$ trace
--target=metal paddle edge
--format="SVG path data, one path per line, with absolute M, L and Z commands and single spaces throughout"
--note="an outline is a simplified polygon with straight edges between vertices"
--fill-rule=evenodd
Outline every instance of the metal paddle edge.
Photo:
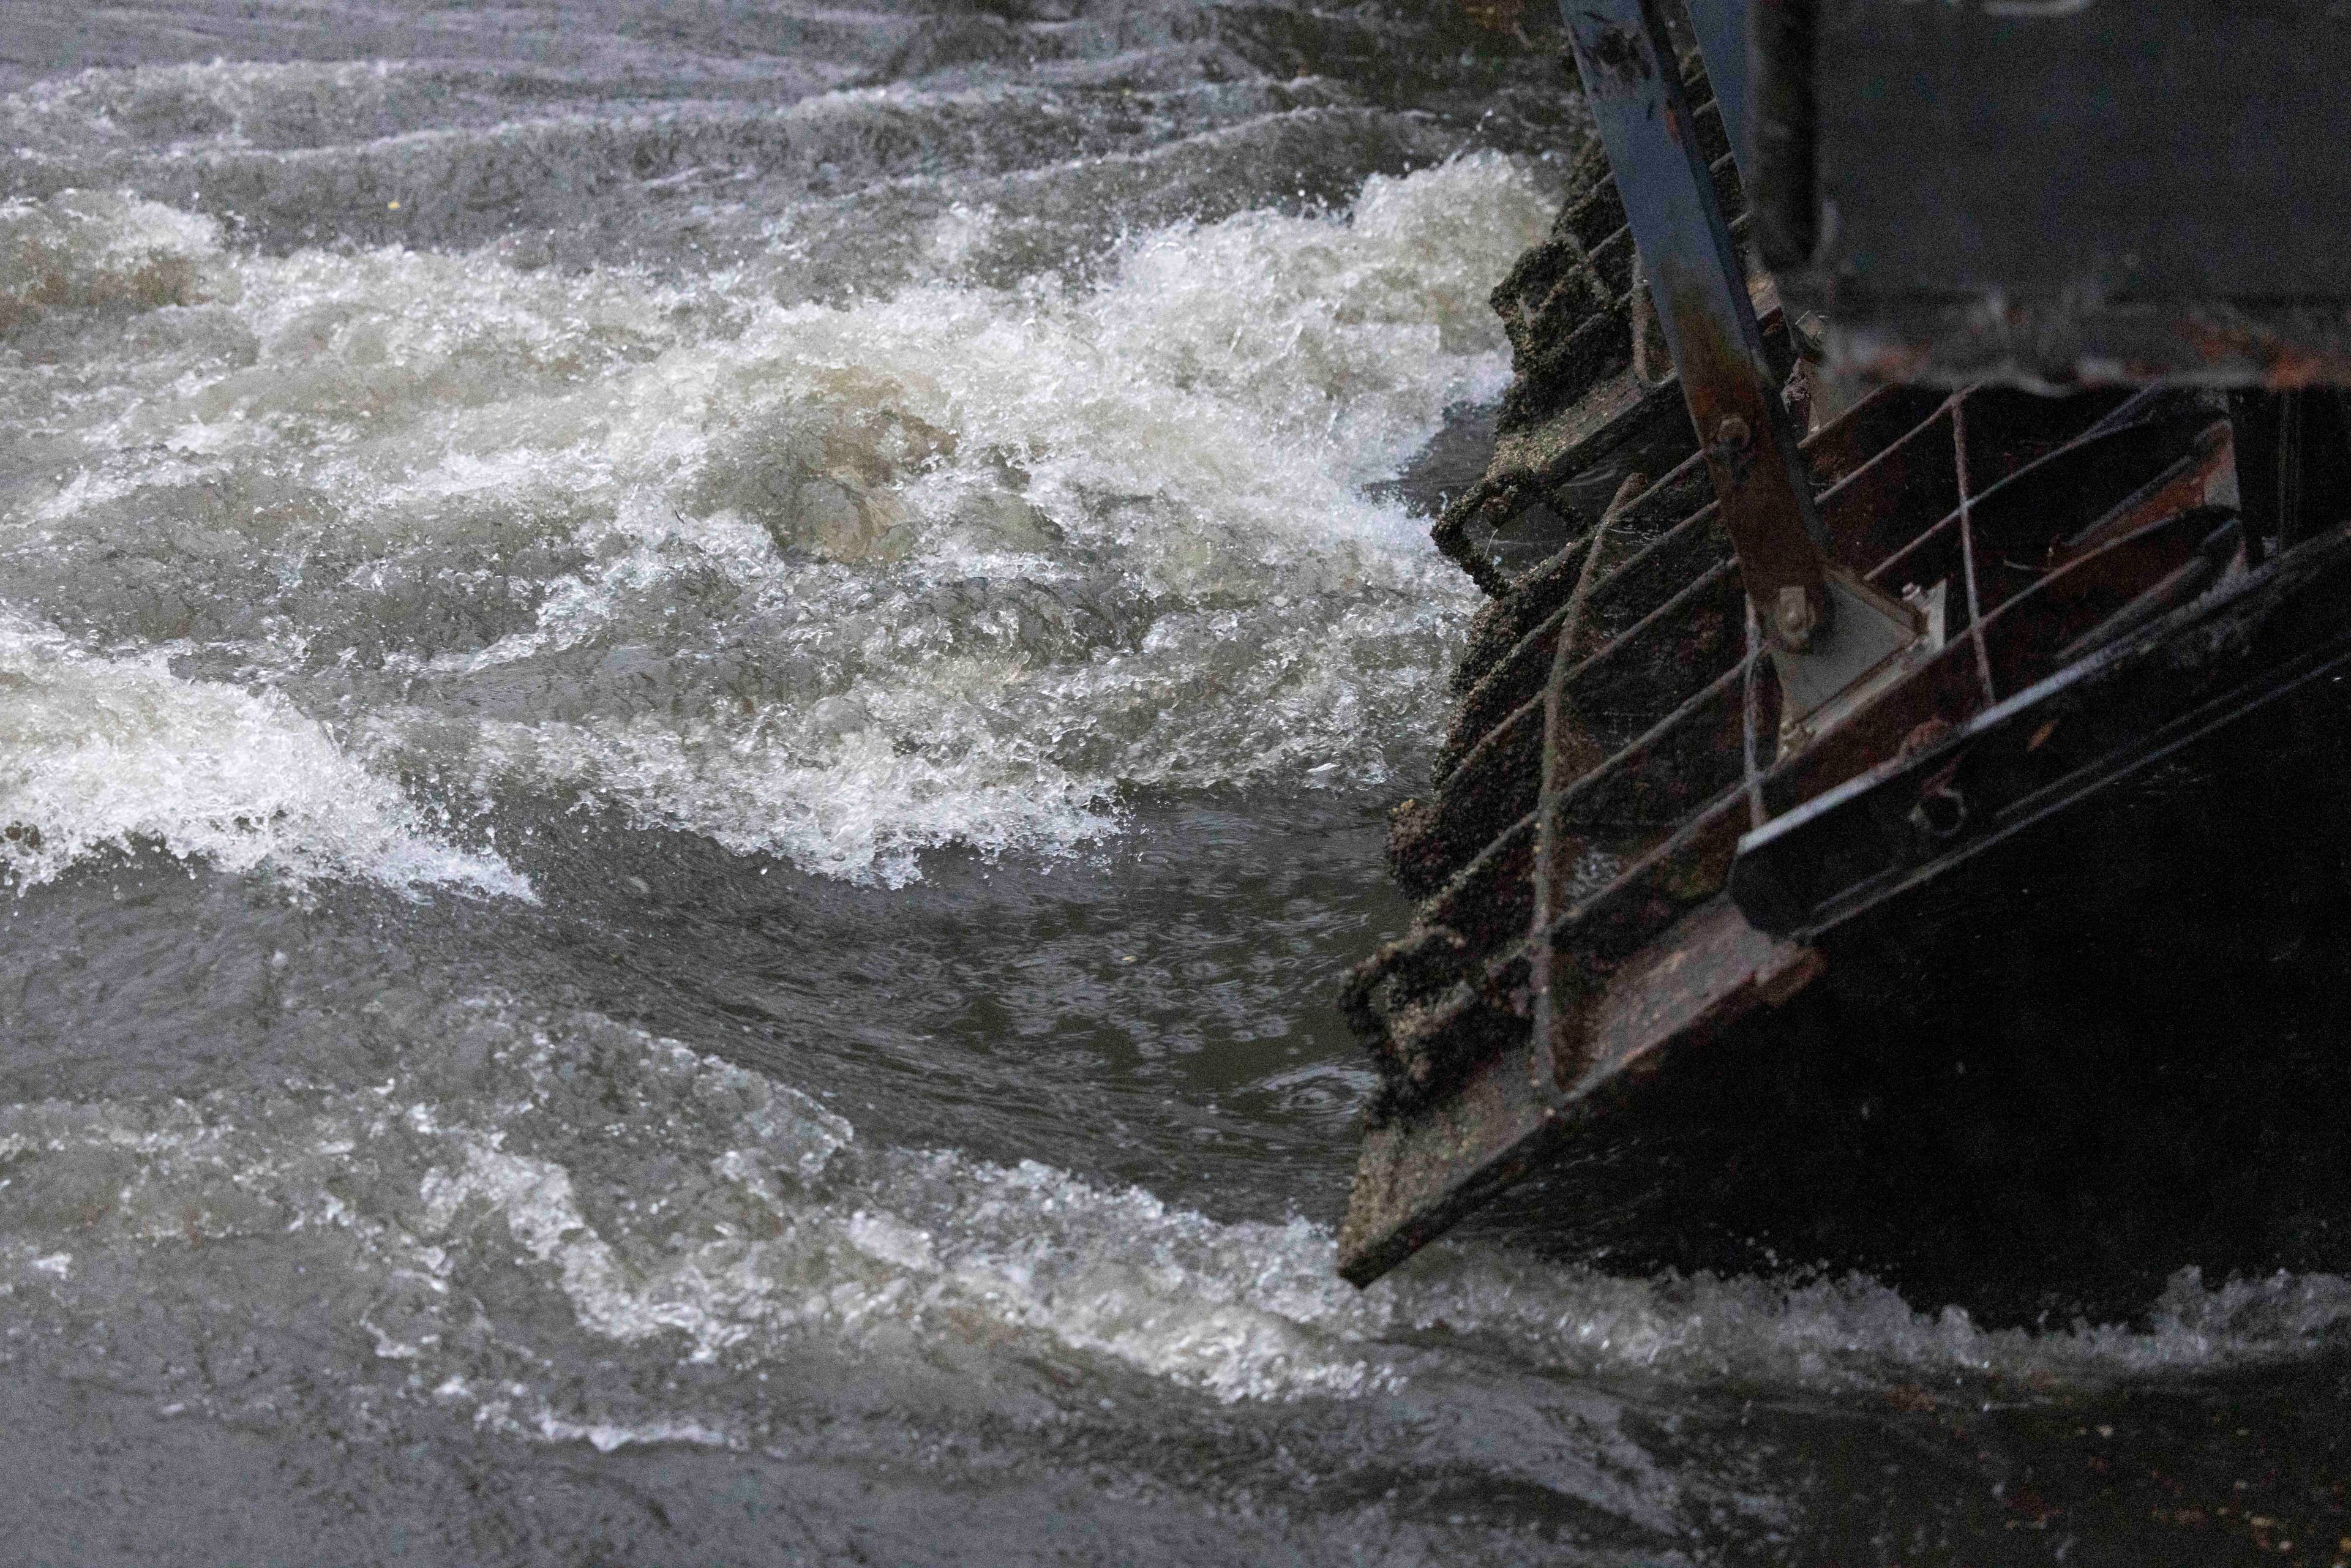
M 2351 590 L 2351 525 L 2346 525 L 2109 645 L 1978 716 L 1936 746 L 1861 775 L 1743 838 L 1728 892 L 1692 910 L 1589 998 L 1590 1047 L 1573 1085 L 1562 1092 L 1544 1081 L 1532 1043 L 1514 1042 L 1476 1071 L 1453 1095 L 1418 1113 L 1368 1128 L 1339 1243 L 1339 1272 L 1366 1286 L 1631 1103 L 1660 1069 L 1761 1009 L 1782 1007 L 1827 972 L 1819 937 L 2273 702 L 2351 669 L 2351 637 L 2337 612 Z M 1963 809 L 1956 830 L 1935 836 L 1952 818 L 1919 810 L 1937 789 L 1957 789 Z

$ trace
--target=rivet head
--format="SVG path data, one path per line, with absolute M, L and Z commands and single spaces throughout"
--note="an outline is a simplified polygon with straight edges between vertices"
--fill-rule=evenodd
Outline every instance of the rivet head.
M 1792 652 L 1802 652 L 1808 647 L 1819 622 L 1818 609 L 1802 586 L 1791 584 L 1779 589 L 1773 609 L 1773 628 L 1782 646 Z
M 1912 826 L 1927 838 L 1938 841 L 1949 841 L 1958 835 L 1966 826 L 1968 816 L 1966 801 L 1958 789 L 1947 782 L 1925 791 L 1908 817 Z
M 1733 450 L 1743 451 L 1751 444 L 1750 427 L 1742 416 L 1733 413 L 1725 416 L 1716 426 L 1715 436 L 1717 444 Z

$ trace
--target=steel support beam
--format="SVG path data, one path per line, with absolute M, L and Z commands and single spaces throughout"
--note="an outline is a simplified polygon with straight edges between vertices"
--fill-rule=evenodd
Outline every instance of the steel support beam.
M 1742 183 L 1752 184 L 1755 171 L 1752 122 L 1750 118 L 1750 0 L 1687 0 L 1687 8 L 1706 64 L 1707 72 Z
M 1816 710 L 1918 643 L 1928 630 L 1922 616 L 1867 587 L 1829 561 L 1792 429 L 1766 356 L 1740 258 L 1721 213 L 1680 81 L 1676 53 L 1653 0 L 1561 0 L 1589 107 L 1602 137 L 1749 595 L 1771 635 L 1791 718 Z M 1728 50 L 1727 33 L 1744 33 L 1743 0 L 1713 0 L 1708 27 L 1716 48 Z M 1740 99 L 1742 119 L 1745 72 L 1725 72 Z

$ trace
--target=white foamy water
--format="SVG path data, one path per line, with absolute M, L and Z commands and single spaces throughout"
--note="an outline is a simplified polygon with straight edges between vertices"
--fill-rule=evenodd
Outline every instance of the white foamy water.
M 530 884 L 496 856 L 449 848 L 400 789 L 371 773 L 281 697 L 225 684 L 175 679 L 163 652 L 112 658 L 86 654 L 44 629 L 0 623 L 0 860 L 20 886 L 46 882 L 95 851 L 155 844 L 176 855 L 204 858 L 232 873 L 268 870 L 298 880 L 319 875 L 357 878 L 402 888 L 446 887 L 480 894 L 531 897 Z
M 1437 722 L 1445 663 L 1468 592 L 1397 505 L 1364 495 L 1431 434 L 1447 406 L 1499 393 L 1508 357 L 1482 296 L 1549 216 L 1538 183 L 1520 164 L 1483 154 L 1398 180 L 1374 176 L 1343 214 L 1257 213 L 1136 236 L 1088 284 L 1041 274 L 1006 288 L 948 280 L 994 212 L 956 210 L 938 225 L 939 279 L 837 306 L 763 303 L 756 272 L 662 281 L 624 269 L 519 271 L 492 253 L 239 254 L 203 222 L 149 202 L 66 194 L 6 212 L 47 271 L 12 296 L 23 322 L 106 345 L 69 388 L 20 374 L 10 401 L 56 425 L 1 526 L 0 592 L 70 618 L 92 640 L 172 640 L 333 726 L 370 769 L 439 777 L 461 811 L 514 787 L 599 803 L 850 879 L 904 883 L 936 846 L 1054 852 L 1115 831 L 1125 791 L 1256 782 L 1374 785 Z
M 1652 1375 L 1695 1388 L 1729 1375 L 1749 1388 L 1831 1392 L 1921 1380 L 1966 1391 L 1991 1379 L 2054 1378 L 2075 1389 L 2152 1373 L 2203 1372 L 2297 1357 L 2351 1323 L 2351 1281 L 2312 1275 L 2210 1286 L 2183 1274 L 2141 1326 L 1986 1331 L 1957 1311 L 1920 1313 L 1873 1281 L 1611 1278 L 1454 1244 L 1363 1293 L 1335 1279 L 1332 1235 L 1315 1224 L 1219 1223 L 1135 1189 L 1104 1189 L 1037 1161 L 1005 1167 L 954 1153 L 862 1149 L 848 1121 L 766 1077 L 589 1014 L 535 1016 L 501 998 L 436 1006 L 393 995 L 381 1004 L 410 1042 L 395 1073 L 371 1089 L 304 1087 L 161 1103 L 26 1103 L 0 1108 L 0 1199 L 16 1218 L 0 1276 L 17 1312 L 97 1310 L 129 1281 L 179 1313 L 196 1310 L 218 1267 L 332 1286 L 327 1325 L 360 1358 L 395 1364 L 400 1396 L 468 1410 L 481 1423 L 556 1441 L 746 1443 L 732 1381 L 794 1372 L 817 1353 L 875 1364 L 1024 1367 L 1037 1355 L 1070 1354 L 1227 1405 L 1435 1395 L 1495 1374 Z M 647 1369 L 704 1364 L 725 1372 L 700 1395 L 585 1396 L 571 1385 L 583 1357 Z M 43 1244 L 70 1215 L 70 1252 Z
M 1349 211 L 1311 216 L 1259 211 L 1133 237 L 1091 281 L 958 282 L 999 215 L 959 207 L 934 226 L 931 281 L 836 306 L 763 300 L 756 273 L 662 280 L 631 269 L 521 270 L 494 253 L 237 252 L 208 220 L 130 197 L 73 193 L 0 210 L 21 267 L 4 293 L 13 327 L 105 339 L 107 357 L 12 375 L 11 408 L 56 419 L 6 515 L 5 583 L 77 625 L 0 628 L 0 858 L 36 883 L 99 849 L 150 843 L 225 868 L 531 896 L 497 856 L 453 847 L 454 821 L 512 788 L 601 805 L 847 879 L 904 884 L 935 846 L 1047 853 L 1118 832 L 1123 791 L 1256 782 L 1361 788 L 1384 779 L 1398 736 L 1427 733 L 1466 591 L 1394 504 L 1366 498 L 1459 402 L 1493 396 L 1508 368 L 1482 293 L 1547 215 L 1526 168 L 1484 155 L 1365 186 Z M 616 1447 L 641 1431 L 716 1442 L 720 1415 L 560 1413 L 505 1360 L 452 1348 L 474 1276 L 519 1270 L 520 1324 L 705 1362 L 770 1365 L 810 1334 L 846 1346 L 1044 1342 L 1228 1402 L 1357 1397 L 1448 1375 L 1447 1353 L 1586 1374 L 1616 1368 L 1834 1386 L 1901 1375 L 2107 1376 L 2290 1355 L 2351 1316 L 2351 1285 L 2327 1277 L 2172 1287 L 2146 1328 L 1988 1333 L 1959 1313 L 1921 1314 L 1874 1281 L 1619 1281 L 1451 1246 L 1361 1295 L 1335 1280 L 1332 1236 L 1316 1224 L 1224 1223 L 1037 1162 L 873 1149 L 837 1171 L 850 1124 L 779 1083 L 588 1016 L 538 1020 L 493 999 L 419 1031 L 380 1088 L 182 1103 L 18 1105 L 0 1113 L 13 1194 L 78 1193 L 73 1251 L 26 1242 L 18 1279 L 68 1281 L 108 1246 L 329 1235 L 376 1285 L 345 1324 L 501 1429 Z M 423 808 L 390 780 L 432 779 Z

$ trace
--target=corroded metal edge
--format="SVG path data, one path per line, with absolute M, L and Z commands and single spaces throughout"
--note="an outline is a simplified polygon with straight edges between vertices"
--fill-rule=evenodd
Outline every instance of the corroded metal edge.
M 1831 370 L 1865 384 L 1897 383 L 1949 387 L 2004 383 L 2048 392 L 2100 385 L 2177 384 L 2287 388 L 2351 383 L 2351 326 L 2341 305 L 2257 300 L 2082 300 L 2081 290 L 2035 290 L 2015 286 L 1995 296 L 1875 297 L 1792 274 L 1782 280 L 1788 297 L 1833 314 L 1823 338 Z
M 1724 895 L 1687 915 L 1607 983 L 1589 1003 L 1581 1073 L 1565 1092 L 1543 1082 L 1531 1041 L 1507 1048 L 1446 1100 L 1417 1113 L 1368 1129 L 1339 1243 L 1339 1272 L 1355 1285 L 1367 1285 L 1533 1168 L 1622 1091 L 1662 1064 L 1668 1051 L 1699 1042 L 1759 1006 L 1781 1006 L 1820 975 L 1823 965 L 1815 950 L 1756 930 Z

